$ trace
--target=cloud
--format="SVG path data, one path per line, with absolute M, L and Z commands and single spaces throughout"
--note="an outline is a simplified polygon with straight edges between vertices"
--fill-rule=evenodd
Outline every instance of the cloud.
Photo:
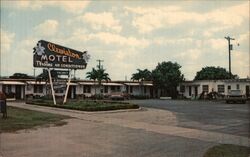
M 215 51 L 216 49 L 216 53 L 224 52 L 224 50 L 227 50 L 228 46 L 227 40 L 223 38 L 219 38 L 219 39 L 217 38 L 213 38 L 215 39 L 210 39 L 204 42 L 207 44 L 204 44 L 214 49 Z
M 10 7 L 14 7 L 18 9 L 26 9 L 39 10 L 46 7 L 58 7 L 67 12 L 72 13 L 78 14 L 83 12 L 85 8 L 89 5 L 90 1 L 53 1 L 39 0 L 37 1 L 13 1 L 15 2 L 7 1 L 3 1 L 3 6 Z
M 187 21 L 195 21 L 200 22 L 204 21 L 203 17 L 200 14 L 189 12 L 182 11 L 180 7 L 170 6 L 172 7 L 166 7 L 146 8 L 139 7 L 133 8 L 129 7 L 125 7 L 125 10 L 129 11 L 136 14 L 136 15 L 132 23 L 134 27 L 136 27 L 140 33 L 149 33 L 154 30 L 162 28 L 167 28 L 172 27 L 178 24 L 183 23 Z
M 8 32 L 3 30 L 2 28 L 1 31 L 1 53 L 7 53 L 10 49 L 15 37 L 15 33 Z
M 177 58 L 184 59 L 189 62 L 196 62 L 200 57 L 202 53 L 200 49 L 190 49 L 184 52 L 179 53 L 176 55 L 175 55 Z
M 106 44 L 117 44 L 121 46 L 128 46 L 133 47 L 144 48 L 149 45 L 149 42 L 145 39 L 138 39 L 134 37 L 125 37 L 118 34 L 111 33 L 107 32 L 101 32 L 99 33 L 91 34 L 89 35 L 89 39 L 97 39 L 101 41 Z
M 102 13 L 87 13 L 82 16 L 78 17 L 77 18 L 77 19 L 82 21 L 82 22 L 90 24 L 93 29 L 98 30 L 111 30 L 116 32 L 120 32 L 122 29 L 121 24 L 120 26 L 120 21 L 114 18 L 113 14 L 110 12 L 104 12 Z
M 249 60 L 248 55 L 250 55 L 244 52 L 238 51 L 239 52 L 232 53 L 232 73 L 239 75 L 242 79 L 243 78 L 247 77 L 249 70 L 250 66 L 249 68 Z
M 135 48 L 139 48 L 139 49 L 147 47 L 150 43 L 149 40 L 147 40 L 143 38 L 137 38 L 133 36 L 126 37 L 119 34 L 108 32 L 91 33 L 86 30 L 86 29 L 79 28 L 74 30 L 71 36 L 68 40 L 70 42 L 76 42 L 78 43 L 79 41 L 84 42 L 93 41 L 91 42 L 97 43 L 97 41 L 99 45 L 98 47 L 109 46 L 113 47 L 114 46 L 117 48 L 124 48 L 128 47 Z
M 143 7 L 124 7 L 125 10 L 135 14 L 132 23 L 134 27 L 136 27 L 139 33 L 149 33 L 155 30 L 162 28 L 171 28 L 177 25 L 186 23 L 187 22 L 191 22 L 199 24 L 210 23 L 214 25 L 216 24 L 223 28 L 226 28 L 235 26 L 239 26 L 244 20 L 249 18 L 249 4 L 250 3 L 246 2 L 239 5 L 226 8 L 222 8 L 214 10 L 204 13 L 200 13 L 193 11 L 186 11 L 182 8 L 177 6 L 166 7 L 166 6 L 152 8 L 147 7 L 141 8 Z M 205 35 L 209 36 L 213 31 L 218 31 L 221 29 L 215 30 L 217 29 L 206 32 L 205 31 Z
M 58 22 L 55 20 L 53 20 L 49 19 L 45 21 L 34 28 L 34 31 L 38 34 L 42 35 L 43 36 L 54 36 L 56 33 L 58 29 Z

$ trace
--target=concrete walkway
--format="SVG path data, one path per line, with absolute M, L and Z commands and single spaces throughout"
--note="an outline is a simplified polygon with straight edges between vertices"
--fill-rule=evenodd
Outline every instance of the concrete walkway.
M 54 108 L 38 106 L 30 105 L 22 103 L 10 103 L 9 106 L 13 106 L 31 110 L 46 112 L 57 114 L 65 115 L 70 116 L 82 120 L 98 123 L 110 124 L 122 127 L 133 129 L 140 129 L 151 132 L 173 136 L 181 137 L 199 140 L 203 141 L 216 143 L 223 144 L 233 144 L 243 146 L 250 146 L 250 139 L 246 137 L 238 136 L 233 135 L 229 134 L 220 133 L 195 129 L 186 128 L 182 127 L 174 126 L 176 122 L 174 115 L 170 112 L 161 110 L 153 109 L 148 109 L 140 111 L 125 112 L 126 116 L 122 118 L 116 118 L 108 116 L 108 115 L 120 113 L 120 111 L 111 113 L 107 112 L 97 113 L 89 113 L 85 112 Z M 147 118 L 147 115 L 158 114 L 153 116 L 160 116 L 159 112 L 166 115 L 163 117 L 169 118 L 164 125 L 146 121 L 138 120 L 139 116 L 143 115 L 144 117 L 141 118 Z M 137 117 L 131 118 L 130 115 L 134 114 L 136 113 Z M 168 122 L 169 119 L 169 124 Z

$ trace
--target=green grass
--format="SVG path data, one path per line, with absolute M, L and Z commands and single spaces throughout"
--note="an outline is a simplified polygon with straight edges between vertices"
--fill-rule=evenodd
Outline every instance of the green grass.
M 235 145 L 227 144 L 220 144 L 222 145 L 215 146 L 207 150 L 207 151 L 203 157 L 249 157 L 250 153 L 250 147 L 239 146 Z
M 0 117 L 0 132 L 12 132 L 23 129 L 29 129 L 33 128 L 37 126 L 45 126 L 47 127 L 52 125 L 59 126 L 66 124 L 68 123 L 62 120 L 70 117 L 65 116 L 48 113 L 42 112 L 33 111 L 24 109 L 17 108 L 8 106 L 7 111 L 8 115 L 7 119 L 2 119 L 4 118 Z
M 138 109 L 139 107 L 138 105 L 121 102 L 103 101 L 88 101 L 70 102 L 63 105 L 61 104 L 55 105 L 51 102 L 53 101 L 43 100 L 34 100 L 31 102 L 27 102 L 30 104 L 38 105 L 43 106 L 53 107 L 60 108 L 76 110 L 87 111 L 107 111 L 112 110 L 131 109 Z

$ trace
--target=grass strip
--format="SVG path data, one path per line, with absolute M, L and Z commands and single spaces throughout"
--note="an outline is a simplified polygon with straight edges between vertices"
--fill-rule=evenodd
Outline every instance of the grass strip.
M 59 126 L 67 124 L 68 123 L 62 120 L 66 119 L 71 117 L 66 116 L 53 114 L 49 113 L 34 111 L 8 106 L 7 109 L 8 116 L 7 119 L 2 119 L 4 118 L 0 117 L 0 132 L 14 132 L 18 130 L 25 129 L 29 129 L 33 128 L 37 126 L 43 126 L 47 127 L 52 125 L 57 126 Z

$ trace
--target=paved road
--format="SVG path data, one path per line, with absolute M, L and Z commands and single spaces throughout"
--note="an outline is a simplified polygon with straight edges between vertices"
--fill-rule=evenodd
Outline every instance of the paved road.
M 13 103 L 8 105 L 34 110 L 71 116 L 74 119 L 68 119 L 68 124 L 60 127 L 39 128 L 36 130 L 23 130 L 16 133 L 6 133 L 0 134 L 0 156 L 7 157 L 19 156 L 20 157 L 41 157 L 45 156 L 50 157 L 65 157 L 69 156 L 80 157 L 123 157 L 127 156 L 132 157 L 202 157 L 208 148 L 221 143 L 234 144 L 245 146 L 249 146 L 250 142 L 249 138 L 245 137 L 198 129 L 179 126 L 178 113 L 172 111 L 146 108 L 138 111 L 106 113 L 89 113 L 78 111 L 73 111 L 62 109 L 56 109 L 45 107 L 29 105 L 21 103 Z M 150 100 L 149 103 L 157 103 L 157 101 Z M 142 101 L 136 102 L 146 104 Z M 200 123 L 203 127 L 207 125 Z M 192 125 L 192 120 L 188 120 Z
M 225 102 L 199 101 L 194 101 L 172 100 L 131 100 L 130 102 L 138 104 L 141 106 L 147 107 L 167 110 L 172 112 L 176 115 L 177 119 L 177 125 L 182 127 L 199 129 L 203 130 L 212 131 L 237 135 L 248 137 L 250 137 L 250 104 L 234 104 L 226 104 Z

